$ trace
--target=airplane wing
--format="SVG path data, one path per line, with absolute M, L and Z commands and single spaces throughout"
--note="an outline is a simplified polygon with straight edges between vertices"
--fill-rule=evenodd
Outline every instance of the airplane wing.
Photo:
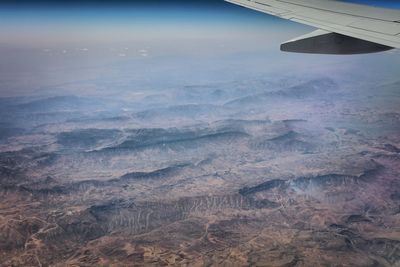
M 275 16 L 318 28 L 318 30 L 287 42 L 281 45 L 281 51 L 295 52 L 327 54 L 357 54 L 383 51 L 395 48 L 400 48 L 400 10 L 380 8 L 331 0 L 226 0 L 226 1 Z

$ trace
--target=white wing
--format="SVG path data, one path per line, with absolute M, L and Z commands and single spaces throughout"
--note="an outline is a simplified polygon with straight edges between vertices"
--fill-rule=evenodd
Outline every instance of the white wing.
M 290 41 L 282 45 L 281 49 L 285 51 L 298 52 L 340 54 L 346 54 L 363 53 L 383 51 L 394 48 L 400 48 L 400 10 L 388 9 L 374 7 L 331 0 L 226 0 L 226 1 L 279 17 L 322 29 L 308 35 Z

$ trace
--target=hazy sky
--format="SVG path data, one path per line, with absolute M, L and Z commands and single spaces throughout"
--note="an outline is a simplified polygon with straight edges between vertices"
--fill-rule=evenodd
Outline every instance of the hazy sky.
M 3 7 L 0 11 L 0 30 L 2 37 L 1 43 L 43 44 L 50 43 L 80 43 L 99 44 L 99 42 L 116 42 L 182 38 L 187 39 L 212 38 L 216 39 L 221 38 L 229 39 L 241 31 L 248 33 L 256 32 L 262 27 L 266 27 L 280 22 L 279 20 L 237 7 L 230 4 L 218 5 L 180 5 L 170 4 L 125 5 L 102 6 L 95 5 L 73 6 L 41 6 Z
M 245 9 L 220 0 L 158 1 L 154 0 L 138 1 L 87 1 L 17 1 L 0 1 L 0 33 L 2 37 L 0 43 L 13 45 L 18 44 L 28 45 L 63 44 L 111 42 L 135 41 L 149 39 L 182 38 L 186 39 L 213 38 L 235 39 L 239 32 L 243 33 L 242 38 L 246 38 L 246 34 L 252 34 L 264 28 L 267 33 L 277 33 L 282 32 L 282 27 L 296 27 L 301 28 L 301 26 L 293 26 L 290 22 L 286 22 L 261 13 Z M 383 1 L 355 0 L 351 2 L 365 3 L 386 6 L 399 6 L 398 1 Z
M 119 80 L 136 78 L 131 84 L 153 86 L 157 83 L 162 85 L 167 81 L 175 84 L 192 83 L 210 80 L 225 80 L 234 79 L 240 76 L 277 72 L 301 75 L 312 70 L 323 74 L 327 69 L 346 74 L 348 69 L 358 69 L 360 65 L 372 58 L 392 71 L 391 65 L 399 63 L 398 51 L 392 52 L 395 56 L 370 55 L 345 57 L 302 55 L 279 52 L 279 44 L 294 37 L 310 32 L 313 28 L 284 20 L 218 0 L 164 1 L 147 0 L 145 1 L 17 1 L 0 1 L 0 96 L 18 95 L 44 92 L 44 88 L 60 87 L 64 89 L 49 91 L 58 94 L 66 93 L 68 88 L 80 88 L 76 86 L 60 86 L 66 84 L 76 84 L 81 81 L 98 79 L 109 84 L 111 89 Z M 395 6 L 397 1 L 359 1 L 354 2 Z M 373 76 L 364 71 L 364 76 Z

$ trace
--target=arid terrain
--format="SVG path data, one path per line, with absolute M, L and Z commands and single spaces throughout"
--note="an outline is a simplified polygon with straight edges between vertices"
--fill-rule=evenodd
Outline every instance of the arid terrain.
M 129 99 L 114 96 L 94 97 L 67 95 L 24 97 L 3 97 L 0 103 L 0 266 L 353 266 L 400 266 L 400 85 L 398 81 L 364 84 L 339 81 L 328 76 L 276 79 L 262 78 L 180 86 L 146 91 Z

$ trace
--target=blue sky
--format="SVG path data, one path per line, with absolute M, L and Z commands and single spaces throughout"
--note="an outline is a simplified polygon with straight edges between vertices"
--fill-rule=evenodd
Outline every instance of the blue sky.
M 0 22 L 5 23 L 20 23 L 45 22 L 43 23 L 62 21 L 69 23 L 78 22 L 104 21 L 106 18 L 108 23 L 132 21 L 136 22 L 143 21 L 152 22 L 157 21 L 166 23 L 173 22 L 192 22 L 200 19 L 204 23 L 218 21 L 222 23 L 237 20 L 239 15 L 243 23 L 256 20 L 261 22 L 274 19 L 269 16 L 237 7 L 222 0 L 170 0 L 166 1 L 156 0 L 132 1 L 89 1 L 91 0 L 74 1 L 0 1 Z M 400 8 L 400 1 L 394 0 L 345 0 L 343 1 L 386 7 L 391 7 Z
M 400 2 L 397 0 L 346 0 L 346 2 L 351 2 L 355 3 L 372 5 L 376 6 L 387 7 L 392 7 L 399 8 L 400 6 Z

